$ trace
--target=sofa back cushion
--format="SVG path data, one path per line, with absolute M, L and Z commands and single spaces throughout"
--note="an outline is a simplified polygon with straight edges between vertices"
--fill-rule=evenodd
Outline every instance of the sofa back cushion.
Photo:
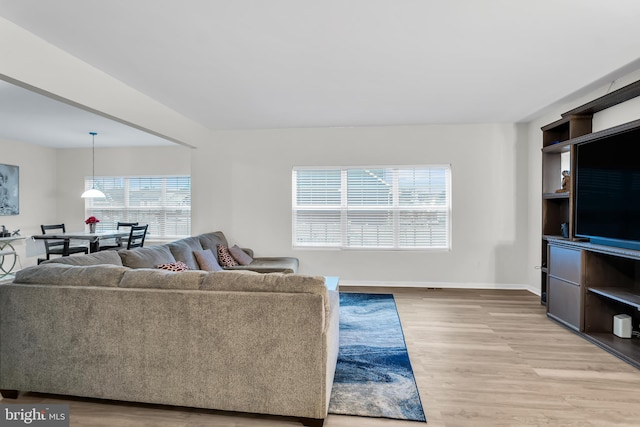
M 119 287 L 124 288 L 144 288 L 167 289 L 194 290 L 199 290 L 203 278 L 207 273 L 199 270 L 193 271 L 174 272 L 160 269 L 132 269 L 127 271 L 124 275 L 120 283 Z
M 219 244 L 228 247 L 228 243 L 226 237 L 222 231 L 218 231 L 214 232 L 206 233 L 198 236 L 202 249 L 209 249 L 216 253 L 218 243 Z
M 297 274 L 269 273 L 265 274 L 249 271 L 227 271 L 218 272 L 210 272 L 203 279 L 200 288 L 201 290 L 220 291 L 254 292 L 277 293 L 308 293 L 322 296 L 326 315 L 328 315 L 330 310 L 330 304 L 328 292 L 325 282 L 325 278 L 321 276 L 309 276 Z
M 198 237 L 189 237 L 172 242 L 167 245 L 176 261 L 182 261 L 188 266 L 190 270 L 196 270 L 200 268 L 194 255 L 194 251 L 202 250 L 203 248 Z
M 125 273 L 129 268 L 110 264 L 82 266 L 77 266 L 58 263 L 50 263 L 25 268 L 17 272 L 13 283 L 30 284 L 40 284 L 74 286 L 88 286 L 117 287 L 122 279 Z
M 310 276 L 295 274 L 269 273 L 265 274 L 249 271 L 224 271 L 220 272 L 210 272 L 203 279 L 200 290 L 227 291 L 252 292 L 306 293 L 310 293 L 326 295 L 327 289 L 324 283 L 324 277 L 318 276 Z
M 124 266 L 132 268 L 155 268 L 157 265 L 162 264 L 174 263 L 176 260 L 167 245 L 157 245 L 159 246 L 154 246 L 138 248 L 127 250 L 123 250 L 117 251 L 121 259 Z
M 123 264 L 121 259 L 117 252 L 113 250 L 106 250 L 83 255 L 79 255 L 60 257 L 53 258 L 41 263 L 44 264 L 54 263 L 72 265 L 82 266 L 108 264 L 122 266 Z

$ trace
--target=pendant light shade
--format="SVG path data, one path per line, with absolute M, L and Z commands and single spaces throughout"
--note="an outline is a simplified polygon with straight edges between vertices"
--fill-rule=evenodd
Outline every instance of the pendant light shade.
M 102 198 L 106 197 L 104 193 L 99 190 L 93 188 L 84 192 L 81 196 L 83 198 Z
M 96 132 L 89 132 L 92 136 L 92 188 L 84 192 L 81 196 L 83 198 L 104 198 L 106 197 L 104 193 L 97 189 L 95 189 L 95 138 Z

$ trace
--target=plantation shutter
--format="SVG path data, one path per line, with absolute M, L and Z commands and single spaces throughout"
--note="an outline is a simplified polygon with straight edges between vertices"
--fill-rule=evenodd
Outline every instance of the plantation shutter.
M 101 220 L 96 229 L 101 230 L 115 229 L 117 222 L 138 222 L 142 224 L 149 224 L 149 237 L 168 238 L 190 236 L 191 214 L 191 199 L 190 176 L 168 176 L 166 177 L 95 177 L 95 187 L 103 191 L 106 197 L 102 199 L 85 199 L 85 209 L 87 217 L 93 215 Z M 91 178 L 85 180 L 85 188 L 91 188 Z
M 433 167 L 426 169 L 398 170 L 398 243 L 400 247 L 416 247 L 445 248 L 449 247 L 450 222 L 449 196 L 450 190 L 450 174 L 449 167 Z
M 350 169 L 346 171 L 347 177 L 347 202 L 346 211 L 347 219 L 346 242 L 345 246 L 352 247 L 394 248 L 394 224 L 393 187 L 394 171 L 390 169 Z
M 293 216 L 294 232 L 294 246 L 340 247 L 341 243 L 341 171 L 329 169 L 325 170 L 304 170 L 294 170 L 293 174 L 294 202 Z
M 384 167 L 332 169 L 295 168 L 293 172 L 293 246 L 395 249 L 428 248 L 448 249 L 450 245 L 450 166 L 401 167 Z

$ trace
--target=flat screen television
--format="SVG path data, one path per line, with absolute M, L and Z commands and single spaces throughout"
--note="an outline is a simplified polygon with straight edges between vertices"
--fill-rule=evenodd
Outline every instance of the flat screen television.
M 640 128 L 577 145 L 576 164 L 574 175 L 576 196 L 575 201 L 575 233 L 577 237 L 589 238 L 592 243 L 640 250 L 640 157 L 637 153 L 640 143 Z

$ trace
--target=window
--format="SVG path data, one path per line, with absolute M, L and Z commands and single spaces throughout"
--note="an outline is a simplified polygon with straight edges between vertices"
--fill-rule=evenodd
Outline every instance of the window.
M 95 177 L 95 188 L 100 189 L 107 197 L 103 199 L 85 199 L 85 213 L 87 217 L 92 215 L 97 217 L 100 221 L 97 226 L 97 230 L 102 229 L 106 230 L 115 228 L 117 222 L 138 222 L 142 224 L 149 224 L 149 237 L 156 238 L 173 238 L 191 235 L 191 193 L 189 176 L 151 176 L 149 177 Z M 85 188 L 90 189 L 92 185 L 91 178 L 85 178 Z
M 404 249 L 422 249 L 427 248 L 450 249 L 450 165 L 438 165 L 436 166 L 347 168 L 293 168 L 293 247 L 353 248 Z

